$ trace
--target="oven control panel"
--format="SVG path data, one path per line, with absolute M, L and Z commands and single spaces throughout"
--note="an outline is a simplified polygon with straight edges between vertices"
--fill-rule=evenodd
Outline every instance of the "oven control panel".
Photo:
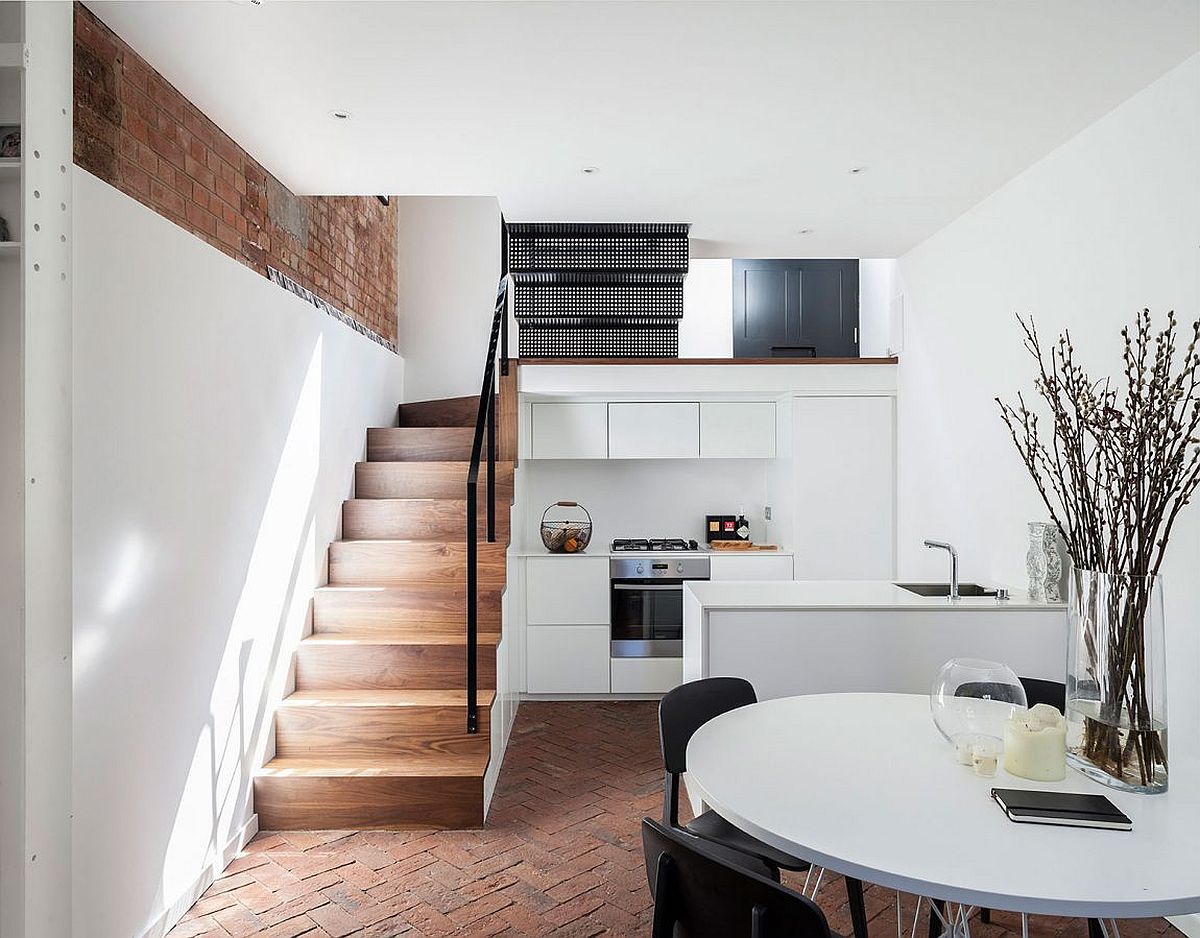
M 708 579 L 710 575 L 710 562 L 708 557 L 689 557 L 685 558 L 657 557 L 650 556 L 635 558 L 611 558 L 610 563 L 610 578 L 624 580 L 638 579 Z

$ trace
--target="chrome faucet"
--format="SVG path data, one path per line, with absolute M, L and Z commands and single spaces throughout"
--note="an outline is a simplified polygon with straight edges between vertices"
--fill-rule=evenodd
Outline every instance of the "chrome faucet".
M 926 539 L 923 543 L 925 547 L 945 550 L 950 554 L 951 570 L 949 588 L 949 598 L 952 602 L 960 598 L 959 590 L 958 557 L 955 548 L 949 543 Z

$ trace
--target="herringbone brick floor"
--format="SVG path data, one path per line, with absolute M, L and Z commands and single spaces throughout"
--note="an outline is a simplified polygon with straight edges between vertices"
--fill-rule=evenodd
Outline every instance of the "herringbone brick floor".
M 651 906 L 641 855 L 639 819 L 661 813 L 661 773 L 654 702 L 525 703 L 521 706 L 486 830 L 463 832 L 295 832 L 259 834 L 167 938 L 250 938 L 345 938 L 378 938 L 434 936 L 648 936 Z M 868 886 L 866 898 L 872 938 L 890 938 L 896 934 L 895 892 Z M 829 873 L 818 896 L 835 932 L 850 931 L 844 886 Z M 1032 938 L 1087 938 L 1082 921 L 1037 917 L 1031 921 Z M 992 925 L 971 924 L 977 938 L 1010 938 L 1019 932 L 1019 917 L 995 912 Z M 1121 923 L 1124 938 L 1153 938 L 1171 928 L 1163 919 Z M 904 897 L 907 931 L 912 926 L 913 897 Z

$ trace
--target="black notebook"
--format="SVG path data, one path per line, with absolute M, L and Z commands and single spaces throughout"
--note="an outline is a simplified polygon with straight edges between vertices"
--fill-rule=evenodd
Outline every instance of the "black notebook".
M 1132 830 L 1132 821 L 1103 795 L 1048 791 L 993 788 L 991 794 L 1013 822 L 1125 830 Z

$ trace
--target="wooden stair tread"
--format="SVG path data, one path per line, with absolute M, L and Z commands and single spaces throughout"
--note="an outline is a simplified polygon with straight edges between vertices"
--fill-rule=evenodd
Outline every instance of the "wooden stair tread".
M 422 633 L 400 632 L 391 633 L 381 630 L 360 632 L 348 631 L 332 633 L 314 633 L 304 638 L 301 643 L 309 646 L 388 645 L 422 646 L 427 645 L 466 645 L 466 632 L 432 631 L 426 634 Z M 500 633 L 479 631 L 477 635 L 478 645 L 497 645 L 501 639 Z
M 469 753 L 447 753 L 429 751 L 418 753 L 381 756 L 349 756 L 327 757 L 313 756 L 273 758 L 258 774 L 267 778 L 310 777 L 482 777 L 486 771 L 491 752 Z
M 357 689 L 297 690 L 282 701 L 282 707 L 385 707 L 402 708 L 425 707 L 465 708 L 467 703 L 466 690 L 442 689 L 382 689 L 364 688 Z M 494 703 L 495 690 L 480 688 L 478 692 L 478 707 L 490 707 Z

